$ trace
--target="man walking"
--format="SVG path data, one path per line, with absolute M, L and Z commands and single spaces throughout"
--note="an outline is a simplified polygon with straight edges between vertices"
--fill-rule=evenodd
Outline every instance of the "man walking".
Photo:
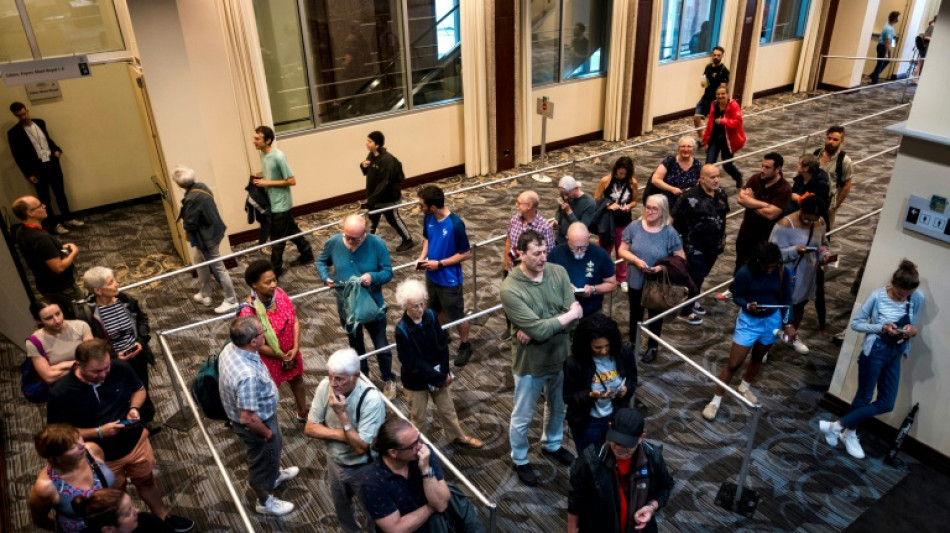
M 391 259 L 385 244 L 378 236 L 366 233 L 366 220 L 361 215 L 353 214 L 344 218 L 341 233 L 334 235 L 327 241 L 316 262 L 318 273 L 328 287 L 335 288 L 337 307 L 341 325 L 347 333 L 349 344 L 358 354 L 366 353 L 363 331 L 364 326 L 369 333 L 376 350 L 387 345 L 385 312 L 378 320 L 358 325 L 351 334 L 344 307 L 343 286 L 355 276 L 371 295 L 378 306 L 384 308 L 382 286 L 391 281 L 393 274 Z M 390 400 L 396 396 L 395 377 L 392 372 L 392 354 L 388 350 L 375 355 L 384 383 L 384 392 Z M 360 364 L 363 373 L 369 377 L 369 363 L 364 358 Z M 332 276 L 330 266 L 334 269 Z
M 554 225 L 557 231 L 555 239 L 555 244 L 564 244 L 567 240 L 568 227 L 575 222 L 581 222 L 587 228 L 593 220 L 596 208 L 596 203 L 591 196 L 587 195 L 581 190 L 578 182 L 571 176 L 563 176 L 559 182 L 559 190 L 560 194 L 559 205 L 555 218 Z
M 172 180 L 185 191 L 179 216 L 194 251 L 193 259 L 196 264 L 220 258 L 219 245 L 225 234 L 226 226 L 221 219 L 212 194 L 207 185 L 195 181 L 195 170 L 180 165 L 172 172 Z M 195 301 L 208 307 L 212 305 L 212 297 L 211 273 L 221 286 L 224 293 L 224 300 L 213 312 L 220 314 L 230 313 L 238 308 L 238 302 L 233 283 L 222 260 L 197 270 L 200 289 L 193 297 Z
M 309 436 L 327 441 L 327 480 L 337 517 L 344 532 L 355 533 L 361 532 L 353 499 L 359 495 L 360 469 L 371 462 L 373 458 L 370 447 L 385 419 L 385 406 L 377 388 L 364 384 L 360 379 L 360 364 L 356 352 L 350 348 L 333 353 L 327 361 L 328 376 L 318 384 L 304 432 Z
M 887 23 L 883 27 L 879 35 L 879 39 L 876 48 L 877 56 L 879 60 L 869 77 L 871 84 L 877 84 L 879 81 L 879 75 L 885 70 L 888 65 L 889 61 L 882 61 L 879 59 L 886 59 L 891 57 L 895 32 L 894 25 L 898 23 L 900 18 L 900 12 L 896 11 L 889 12 Z
M 372 131 L 366 139 L 366 147 L 369 151 L 365 159 L 360 165 L 361 170 L 366 178 L 366 207 L 370 211 L 397 205 L 401 198 L 401 184 L 405 179 L 401 163 L 384 147 L 385 137 L 380 131 Z M 381 214 L 385 216 L 388 223 L 397 233 L 403 242 L 395 249 L 400 252 L 411 249 L 415 244 L 409 231 L 397 209 L 390 209 L 383 213 L 369 214 L 370 224 L 370 233 L 376 233 Z
M 52 201 L 50 189 L 55 197 L 60 217 L 49 217 L 46 223 L 47 229 L 59 235 L 63 235 L 69 232 L 63 224 L 75 227 L 84 226 L 83 222 L 72 218 L 65 192 L 64 179 L 60 162 L 63 150 L 53 141 L 48 132 L 45 121 L 31 118 L 29 111 L 23 103 L 15 102 L 10 105 L 10 111 L 18 118 L 18 124 L 8 130 L 8 140 L 14 160 L 26 179 L 33 184 L 40 202 L 48 206 L 51 212 Z
M 720 46 L 716 46 L 713 50 L 712 55 L 712 61 L 705 67 L 700 85 L 704 90 L 703 95 L 696 105 L 693 118 L 694 126 L 698 128 L 704 127 L 704 119 L 710 112 L 711 106 L 716 100 L 716 92 L 719 87 L 728 87 L 728 83 L 730 79 L 730 73 L 728 69 L 722 62 L 724 52 L 724 48 Z M 700 144 L 702 144 L 702 130 L 697 132 Z
M 24 259 L 34 276 L 35 289 L 49 299 L 58 303 L 67 317 L 73 317 L 72 302 L 83 299 L 86 294 L 76 285 L 74 263 L 80 249 L 73 243 L 61 244 L 57 238 L 43 229 L 42 222 L 48 218 L 47 206 L 35 197 L 26 196 L 16 200 L 12 206 L 13 213 L 23 222 L 16 234 L 16 242 Z
M 296 186 L 296 179 L 282 151 L 273 146 L 275 135 L 273 129 L 267 126 L 258 126 L 253 136 L 253 144 L 261 153 L 261 175 L 252 179 L 253 185 L 266 188 L 268 198 L 270 202 L 270 235 L 271 241 L 302 232 L 290 214 L 293 203 L 290 187 Z M 299 254 L 297 264 L 308 264 L 313 262 L 314 258 L 311 246 L 306 237 L 301 235 L 292 240 Z M 283 253 L 286 246 L 286 241 L 271 243 L 271 261 L 276 275 L 281 276 L 283 272 Z
M 282 438 L 277 419 L 276 411 L 279 400 L 278 390 L 267 368 L 261 360 L 260 349 L 265 342 L 263 334 L 264 328 L 256 316 L 245 316 L 233 320 L 230 329 L 230 343 L 225 346 L 218 358 L 220 397 L 233 431 L 245 444 L 248 461 L 249 483 L 258 499 L 254 509 L 260 514 L 280 516 L 293 512 L 294 504 L 276 498 L 273 493 L 283 482 L 291 480 L 299 474 L 299 468 L 294 466 L 283 469 L 279 467 L 282 448 Z
M 838 125 L 828 127 L 824 148 L 815 150 L 814 155 L 819 156 L 819 162 L 822 169 L 828 174 L 830 190 L 828 202 L 828 211 L 827 230 L 829 231 L 833 228 L 837 211 L 850 192 L 852 186 L 853 168 L 853 163 L 851 159 L 842 148 L 845 135 L 845 127 Z
M 439 320 L 442 324 L 462 319 L 465 315 L 464 304 L 463 271 L 461 263 L 471 258 L 471 248 L 463 221 L 445 205 L 444 193 L 438 186 L 428 185 L 419 191 L 418 196 L 421 208 L 425 215 L 423 225 L 423 247 L 417 262 L 417 268 L 425 270 L 428 298 L 431 308 L 440 315 Z M 457 325 L 460 343 L 454 366 L 465 366 L 470 360 L 473 354 L 469 339 L 470 331 L 470 322 L 464 322 Z
M 701 168 L 699 183 L 682 194 L 674 205 L 671 214 L 674 226 L 681 236 L 690 276 L 699 292 L 706 277 L 713 267 L 719 255 L 723 252 L 725 241 L 726 217 L 730 209 L 727 196 L 720 186 L 720 168 L 713 164 L 706 164 Z M 701 316 L 707 314 L 705 309 L 698 300 L 692 307 L 686 306 L 681 310 L 679 318 L 691 324 L 698 325 L 703 323 Z M 698 293 L 688 295 L 691 299 Z
M 645 442 L 644 419 L 636 409 L 625 408 L 617 410 L 606 436 L 608 442 L 603 447 L 588 446 L 571 468 L 568 502 L 567 532 L 572 533 L 623 533 L 634 530 L 652 533 L 657 532 L 656 513 L 668 502 L 673 484 L 673 479 L 669 472 L 662 454 L 662 445 Z
M 604 296 L 614 291 L 617 285 L 614 264 L 608 252 L 600 246 L 591 246 L 589 229 L 583 222 L 575 222 L 568 227 L 566 242 L 556 246 L 549 256 L 549 262 L 564 267 L 570 279 L 571 285 L 576 298 L 583 308 L 583 315 L 588 316 L 602 310 Z
M 513 464 L 519 478 L 526 485 L 533 486 L 537 484 L 538 478 L 528 460 L 529 447 L 527 433 L 535 412 L 537 400 L 543 391 L 545 402 L 542 439 L 543 452 L 568 467 L 575 457 L 562 446 L 564 421 L 566 410 L 563 398 L 563 365 L 568 355 L 570 338 L 569 331 L 583 315 L 582 306 L 575 300 L 569 277 L 564 268 L 558 265 L 547 265 L 547 245 L 540 234 L 530 229 L 518 236 L 517 248 L 519 264 L 502 283 L 500 292 L 503 308 L 511 324 L 510 329 L 514 379 L 514 399 L 509 434 Z

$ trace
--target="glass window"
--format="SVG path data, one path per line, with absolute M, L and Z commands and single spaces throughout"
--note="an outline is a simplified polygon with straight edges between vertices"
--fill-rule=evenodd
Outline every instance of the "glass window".
M 0 0 L 0 62 L 7 62 L 34 59 L 14 0 Z
M 274 123 L 275 132 L 284 132 L 310 128 L 314 126 L 307 73 L 305 66 L 302 35 L 300 25 L 296 0 L 254 0 L 254 5 L 264 69 Z
M 711 54 L 713 48 L 718 44 L 724 0 L 665 0 L 661 25 L 660 61 L 663 62 Z
M 532 66 L 532 83 L 536 86 L 575 78 L 602 75 L 606 72 L 607 64 L 606 50 L 609 39 L 609 22 L 612 2 L 608 0 L 533 0 L 530 5 L 532 23 L 531 48 Z
M 44 58 L 124 50 L 125 46 L 118 23 L 113 2 L 104 0 L 23 0 L 25 5 L 41 56 Z
M 763 15 L 763 24 L 760 42 L 763 44 L 801 38 L 803 37 L 808 15 L 810 0 L 766 0 Z
M 434 0 L 436 1 L 408 2 L 408 14 L 410 62 L 412 74 L 412 100 L 414 106 L 422 106 L 461 98 L 462 88 L 461 71 L 460 12 L 457 0 Z

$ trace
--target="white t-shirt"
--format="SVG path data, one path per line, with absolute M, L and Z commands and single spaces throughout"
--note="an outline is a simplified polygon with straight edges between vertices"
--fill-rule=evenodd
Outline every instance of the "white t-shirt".
M 86 322 L 78 320 L 65 320 L 63 331 L 58 334 L 52 334 L 41 328 L 32 334 L 39 339 L 49 359 L 50 364 L 54 365 L 61 362 L 75 360 L 75 348 L 83 341 L 84 337 L 91 335 L 90 327 Z M 41 357 L 40 353 L 31 340 L 27 340 L 25 346 L 28 357 Z

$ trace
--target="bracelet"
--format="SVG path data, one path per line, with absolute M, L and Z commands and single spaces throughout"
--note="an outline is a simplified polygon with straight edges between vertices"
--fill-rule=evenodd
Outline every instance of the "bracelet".
M 103 437 L 101 429 L 101 426 L 98 426 L 97 431 L 99 440 L 100 439 L 104 438 Z

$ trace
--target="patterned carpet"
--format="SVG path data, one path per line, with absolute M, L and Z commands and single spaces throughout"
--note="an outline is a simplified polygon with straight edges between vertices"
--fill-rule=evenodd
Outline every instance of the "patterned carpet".
M 648 406 L 647 439 L 665 443 L 664 454 L 676 481 L 669 505 L 659 513 L 663 531 L 838 531 L 845 527 L 904 477 L 906 471 L 889 468 L 880 462 L 887 445 L 869 436 L 863 442 L 870 458 L 856 462 L 840 450 L 830 450 L 817 433 L 817 421 L 830 415 L 816 406 L 833 373 L 838 350 L 829 337 L 846 326 L 853 303 L 849 288 L 873 236 L 875 217 L 843 231 L 831 243 L 841 256 L 841 267 L 827 272 L 828 326 L 825 337 L 819 335 L 813 309 L 808 309 L 801 333 L 812 352 L 804 357 L 786 348 L 775 348 L 755 385 L 763 407 L 748 483 L 763 499 L 754 517 L 748 519 L 715 506 L 713 499 L 722 481 L 735 482 L 748 433 L 749 412 L 727 397 L 715 423 L 707 423 L 698 414 L 713 392 L 710 384 L 687 365 L 662 350 L 656 363 L 640 366 L 641 397 Z M 539 423 L 530 429 L 531 459 L 542 481 L 536 489 L 521 485 L 511 469 L 507 432 L 513 389 L 509 349 L 500 337 L 504 320 L 496 313 L 471 329 L 475 360 L 459 372 L 454 394 L 460 420 L 469 431 L 487 442 L 480 451 L 459 450 L 448 444 L 437 425 L 427 433 L 453 461 L 498 507 L 497 531 L 564 531 L 565 527 L 567 471 L 538 453 Z M 82 249 L 78 271 L 96 264 L 111 265 L 123 285 L 181 267 L 170 246 L 160 204 L 155 203 L 90 217 L 71 237 Z M 169 428 L 151 439 L 158 458 L 157 477 L 174 512 L 194 518 L 200 531 L 242 530 L 240 519 L 200 431 L 194 428 L 184 433 Z M 295 422 L 289 390 L 285 389 L 279 416 L 284 436 L 284 464 L 301 466 L 301 476 L 281 490 L 279 496 L 295 503 L 298 510 L 282 519 L 262 519 L 249 512 L 258 531 L 338 531 L 324 480 L 325 446 L 306 437 Z M 19 396 L 16 367 L 23 356 L 19 346 L 0 342 L 0 409 L 8 422 L 7 449 L 15 532 L 30 531 L 27 495 L 41 463 L 32 448 L 32 435 L 45 420 L 44 408 L 29 404 Z M 902 87 L 882 87 L 746 118 L 747 153 L 900 104 Z M 451 206 L 465 221 L 473 243 L 502 233 L 519 191 L 532 186 L 542 194 L 541 214 L 553 217 L 556 193 L 552 186 L 520 178 L 451 197 Z M 663 337 L 715 374 L 728 351 L 737 309 L 711 299 L 704 303 L 709 311 L 703 326 L 667 323 Z M 307 387 L 312 391 L 324 375 L 326 356 L 345 345 L 331 295 L 322 293 L 295 301 L 302 325 Z M 215 316 L 191 300 L 197 282 L 188 274 L 132 290 L 150 315 L 153 330 L 165 330 Z M 851 195 L 838 214 L 839 226 L 881 206 L 893 163 L 894 151 L 858 165 Z M 663 156 L 675 150 L 676 138 L 576 164 L 572 171 L 588 193 L 620 154 L 633 157 L 641 187 Z M 174 357 L 188 381 L 204 358 L 223 343 L 227 326 L 221 321 L 167 337 Z M 502 256 L 500 242 L 477 250 L 478 288 L 473 287 L 471 261 L 465 267 L 468 308 L 474 310 L 497 305 Z M 907 107 L 849 126 L 845 148 L 856 162 L 899 142 L 882 127 L 906 119 Z M 243 445 L 222 424 L 208 422 L 211 438 L 245 505 L 250 501 Z M 162 360 L 152 371 L 152 389 L 162 421 L 179 412 L 168 367 Z M 279 283 L 291 296 L 318 287 L 313 266 L 290 267 Z M 566 161 L 620 146 L 616 143 L 593 142 L 552 153 L 548 161 Z M 822 144 L 823 134 L 778 148 L 786 158 L 786 177 L 791 178 L 799 153 Z M 336 219 L 359 206 L 351 205 L 299 219 L 304 230 Z M 744 111 L 748 114 L 798 100 L 803 96 L 784 94 L 761 99 Z M 708 287 L 728 279 L 732 271 L 732 253 L 728 250 L 706 282 Z M 662 125 L 641 140 L 668 135 L 687 128 L 687 120 Z M 439 183 L 448 191 L 500 176 L 471 179 L 453 177 Z M 627 304 L 619 292 L 611 307 L 626 332 Z M 258 254 L 243 259 L 231 273 L 239 292 L 244 293 L 243 267 Z M 737 164 L 746 177 L 757 171 L 761 156 L 755 155 Z M 402 210 L 413 232 L 421 232 L 419 210 Z M 419 248 L 392 256 L 395 265 L 411 262 Z M 326 230 L 310 237 L 318 249 L 333 231 Z M 395 233 L 383 223 L 380 233 L 389 242 L 396 242 Z M 385 296 L 393 307 L 395 282 L 387 286 Z M 736 210 L 734 186 L 722 181 Z M 731 246 L 739 219 L 732 218 L 729 229 Z M 513 175 L 537 167 L 537 162 L 504 174 Z M 408 269 L 396 274 L 396 282 L 415 273 Z M 391 307 L 390 326 L 402 313 Z M 288 245 L 287 262 L 297 255 Z M 396 402 L 407 412 L 403 398 Z

